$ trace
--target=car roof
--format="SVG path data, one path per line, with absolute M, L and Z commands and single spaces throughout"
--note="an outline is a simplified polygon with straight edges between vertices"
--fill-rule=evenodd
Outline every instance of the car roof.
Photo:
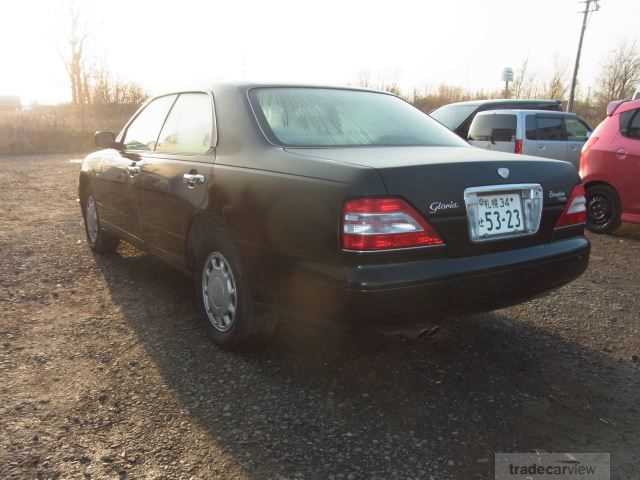
M 577 116 L 577 114 L 573 112 L 569 112 L 548 110 L 522 109 L 495 109 L 493 110 L 487 110 L 478 112 L 476 116 L 484 116 L 494 114 L 517 114 L 521 113 L 534 114 L 555 115 L 562 116 Z
M 173 95 L 190 92 L 206 92 L 215 93 L 224 90 L 230 90 L 247 91 L 254 88 L 317 88 L 343 90 L 348 90 L 378 93 L 396 96 L 394 93 L 388 91 L 349 85 L 314 84 L 278 82 L 260 82 L 238 81 L 220 81 L 212 84 L 202 85 L 190 85 L 183 88 L 167 90 L 152 96 L 151 99 L 169 95 Z
M 640 99 L 635 99 L 637 100 L 626 100 L 620 101 L 620 102 L 615 109 L 613 113 L 621 113 L 626 112 L 626 111 L 635 109 L 640 108 Z
M 547 99 L 485 99 L 483 100 L 475 100 L 456 102 L 450 103 L 442 106 L 450 106 L 454 105 L 459 106 L 482 106 L 489 105 L 512 104 L 516 103 L 525 104 L 559 104 L 562 102 L 559 100 Z
M 302 83 L 284 82 L 266 82 L 244 81 L 220 81 L 209 85 L 205 90 L 212 91 L 222 88 L 235 88 L 239 90 L 249 90 L 255 88 L 319 88 L 361 91 L 387 94 L 394 95 L 393 93 L 388 91 L 351 85 L 327 84 Z

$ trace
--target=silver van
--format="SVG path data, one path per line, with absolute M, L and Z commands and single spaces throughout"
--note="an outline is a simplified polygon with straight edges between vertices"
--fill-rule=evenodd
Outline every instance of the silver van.
M 580 155 L 582 146 L 590 136 L 592 129 L 588 124 L 574 113 L 539 110 L 529 110 L 507 109 L 480 112 L 476 115 L 470 126 L 467 139 L 471 145 L 490 150 L 526 154 L 568 161 L 578 168 Z

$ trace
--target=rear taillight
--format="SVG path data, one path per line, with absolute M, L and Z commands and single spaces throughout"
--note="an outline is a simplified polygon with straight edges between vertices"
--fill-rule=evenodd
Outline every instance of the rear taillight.
M 573 189 L 564 209 L 556 223 L 555 229 L 571 226 L 585 224 L 587 219 L 586 210 L 586 201 L 584 185 L 580 184 Z
M 523 153 L 523 140 L 521 139 L 517 139 L 516 138 L 515 143 L 514 153 L 519 154 Z
M 367 251 L 443 245 L 443 241 L 422 215 L 401 198 L 360 198 L 347 201 L 344 205 L 342 213 L 342 248 L 346 250 Z

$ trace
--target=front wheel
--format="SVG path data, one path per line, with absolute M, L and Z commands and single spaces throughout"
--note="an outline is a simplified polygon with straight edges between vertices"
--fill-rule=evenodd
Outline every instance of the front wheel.
M 87 241 L 91 249 L 98 253 L 109 253 L 113 252 L 117 249 L 119 242 L 118 238 L 103 230 L 100 225 L 100 221 L 96 201 L 93 195 L 89 194 L 83 203 L 83 214 Z
M 616 191 L 608 185 L 595 185 L 587 188 L 586 194 L 587 200 L 587 228 L 591 231 L 599 234 L 610 233 L 616 230 L 621 224 L 621 207 L 619 198 Z

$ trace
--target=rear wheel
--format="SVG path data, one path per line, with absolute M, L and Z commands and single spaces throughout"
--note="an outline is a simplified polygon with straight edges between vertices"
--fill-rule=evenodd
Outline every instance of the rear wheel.
M 254 313 L 250 283 L 242 266 L 240 257 L 233 243 L 228 240 L 224 234 L 218 233 L 204 243 L 196 254 L 196 268 L 193 275 L 196 297 L 201 316 L 206 323 L 209 335 L 215 343 L 226 349 L 232 350 L 254 345 L 264 341 L 268 333 Z
M 587 188 L 586 197 L 587 195 L 587 211 L 588 215 L 587 226 L 593 233 L 610 233 L 617 229 L 621 223 L 621 207 L 619 198 L 616 191 L 608 185 L 595 185 Z
M 119 243 L 119 239 L 111 234 L 103 230 L 100 225 L 100 222 L 96 200 L 90 193 L 84 201 L 84 215 L 85 230 L 88 244 L 92 250 L 98 253 L 107 253 L 114 252 L 117 248 Z

